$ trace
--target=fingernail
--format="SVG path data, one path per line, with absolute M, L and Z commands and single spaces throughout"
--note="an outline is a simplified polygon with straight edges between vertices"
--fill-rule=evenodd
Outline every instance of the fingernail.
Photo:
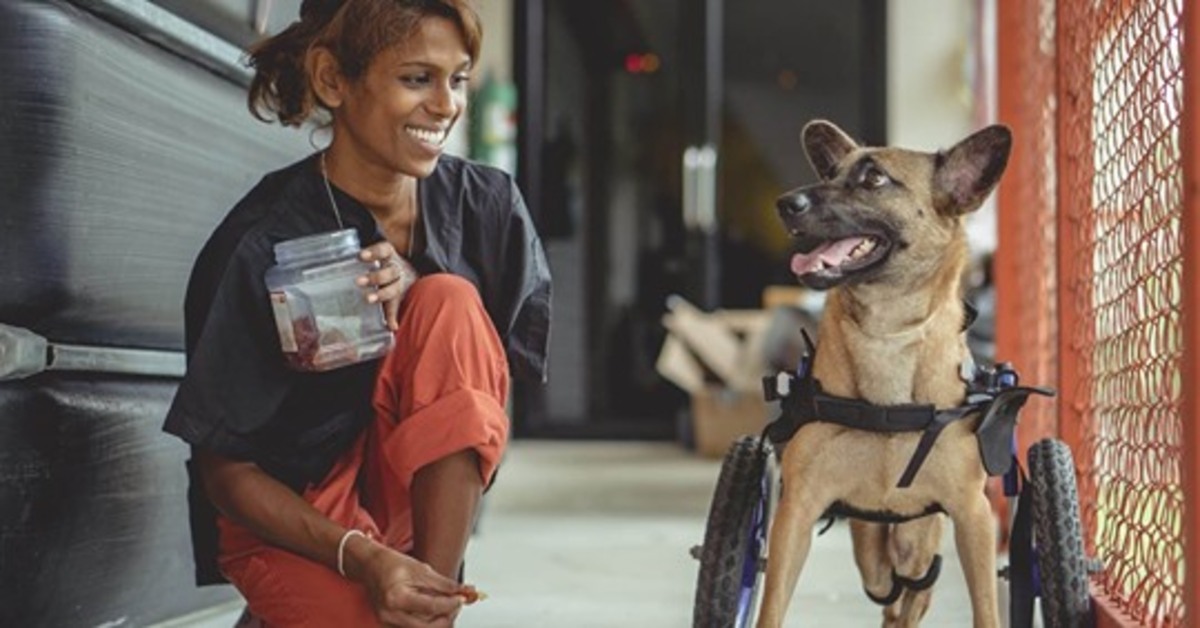
M 367 296 L 367 299 L 369 303 L 374 303 L 378 301 L 378 296 L 376 293 L 372 293 Z
M 369 281 L 368 277 L 364 276 L 359 276 L 355 281 L 358 286 L 364 286 L 368 285 Z

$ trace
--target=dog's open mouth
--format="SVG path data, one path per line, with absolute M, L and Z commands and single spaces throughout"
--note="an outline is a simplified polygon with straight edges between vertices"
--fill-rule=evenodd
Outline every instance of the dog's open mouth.
M 792 272 L 803 282 L 815 288 L 826 287 L 839 283 L 851 275 L 872 267 L 886 258 L 891 248 L 891 242 L 879 235 L 863 234 L 834 240 L 821 241 L 814 247 L 808 247 L 808 252 L 798 252 L 793 255 L 790 265 Z

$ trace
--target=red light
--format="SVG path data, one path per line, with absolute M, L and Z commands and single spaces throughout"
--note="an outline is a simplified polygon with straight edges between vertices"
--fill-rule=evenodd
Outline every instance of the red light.
M 624 68 L 627 73 L 634 74 L 651 74 L 656 72 L 660 69 L 661 61 L 659 57 L 654 53 L 629 53 L 624 58 Z
M 624 66 L 627 73 L 641 73 L 644 69 L 644 62 L 643 55 L 633 53 L 625 55 Z

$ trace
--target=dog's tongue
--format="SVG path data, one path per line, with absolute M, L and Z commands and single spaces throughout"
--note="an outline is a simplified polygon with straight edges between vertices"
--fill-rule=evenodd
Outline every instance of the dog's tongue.
M 863 237 L 854 237 L 823 244 L 808 253 L 797 253 L 792 257 L 790 266 L 793 273 L 798 276 L 818 271 L 827 266 L 832 267 L 840 266 L 848 260 L 851 251 L 866 239 Z

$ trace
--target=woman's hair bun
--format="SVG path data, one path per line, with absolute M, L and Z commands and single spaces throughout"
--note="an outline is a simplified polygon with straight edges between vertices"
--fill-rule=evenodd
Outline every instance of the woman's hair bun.
M 343 2 L 343 0 L 303 0 L 300 9 L 300 15 L 301 19 L 308 19 L 325 20 L 331 18 Z

